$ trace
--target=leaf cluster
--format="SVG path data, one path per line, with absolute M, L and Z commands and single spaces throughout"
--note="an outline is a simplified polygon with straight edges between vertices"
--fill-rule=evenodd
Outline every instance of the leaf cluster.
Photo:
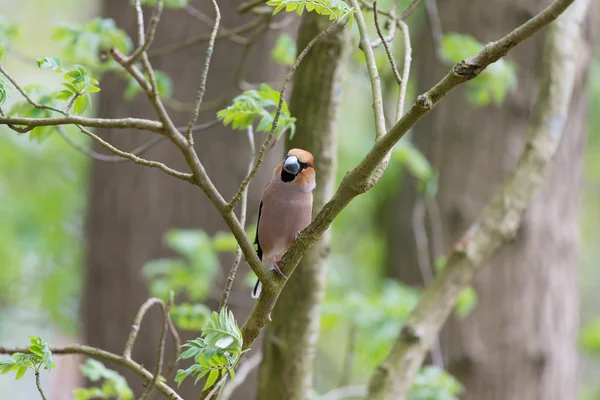
M 242 353 L 243 337 L 232 312 L 225 307 L 219 313 L 213 312 L 211 318 L 203 328 L 201 337 L 187 342 L 182 347 L 187 348 L 180 356 L 178 360 L 193 358 L 194 364 L 188 368 L 178 370 L 175 380 L 180 385 L 188 376 L 195 376 L 195 383 L 206 376 L 203 392 L 212 387 L 219 378 L 229 373 L 232 379 L 235 379 L 234 367 Z
M 0 361 L 0 374 L 6 374 L 12 372 L 16 372 L 16 380 L 21 379 L 29 368 L 37 373 L 38 373 L 42 367 L 47 371 L 55 367 L 52 361 L 52 354 L 46 342 L 39 337 L 31 336 L 30 341 L 31 344 L 28 348 L 29 352 L 28 354 L 16 352 L 8 360 Z
M 233 129 L 244 130 L 258 121 L 256 131 L 269 132 L 272 130 L 276 111 L 280 100 L 280 93 L 272 88 L 267 84 L 262 83 L 259 90 L 248 90 L 234 98 L 232 104 L 225 109 L 221 110 L 217 113 L 217 117 L 221 120 L 225 126 L 231 124 Z M 275 132 L 276 136 L 290 129 L 290 138 L 293 138 L 296 128 L 295 123 L 296 119 L 292 117 L 285 99 L 282 103 L 281 111 Z
M 353 21 L 353 9 L 348 4 L 341 0 L 268 0 L 267 5 L 275 7 L 273 14 L 274 15 L 278 14 L 281 10 L 285 9 L 286 12 L 291 12 L 295 11 L 298 15 L 302 15 L 305 9 L 309 12 L 316 12 L 317 14 L 329 17 L 329 20 L 340 20 L 346 17 L 349 17 L 347 25 L 351 25 Z

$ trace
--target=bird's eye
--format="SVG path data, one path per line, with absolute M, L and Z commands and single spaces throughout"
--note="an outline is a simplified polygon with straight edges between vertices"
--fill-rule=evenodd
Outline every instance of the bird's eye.
M 300 163 L 301 169 L 305 169 L 309 167 L 309 164 L 307 163 Z

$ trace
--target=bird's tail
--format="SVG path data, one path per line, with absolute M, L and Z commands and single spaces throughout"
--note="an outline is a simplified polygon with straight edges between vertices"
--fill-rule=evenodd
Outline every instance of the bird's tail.
M 257 299 L 259 296 L 261 291 L 262 285 L 260 281 L 260 280 L 257 279 L 257 281 L 251 293 L 251 297 L 255 299 Z

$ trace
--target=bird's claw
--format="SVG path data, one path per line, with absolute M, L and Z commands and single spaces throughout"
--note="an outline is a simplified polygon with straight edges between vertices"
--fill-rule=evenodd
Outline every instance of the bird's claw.
M 288 278 L 283 274 L 283 273 L 280 268 L 276 259 L 275 260 L 274 258 L 273 263 L 274 268 L 279 274 L 280 275 L 286 279 Z

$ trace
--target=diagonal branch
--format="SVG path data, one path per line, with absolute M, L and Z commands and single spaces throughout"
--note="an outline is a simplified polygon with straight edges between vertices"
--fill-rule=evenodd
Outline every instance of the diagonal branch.
M 572 4 L 574 0 L 557 0 L 551 5 L 504 37 L 487 45 L 475 55 L 456 64 L 443 79 L 427 92 L 417 97 L 417 101 L 405 115 L 384 135 L 376 142 L 362 161 L 352 170 L 346 174 L 333 197 L 317 215 L 308 228 L 301 232 L 279 264 L 289 277 L 308 248 L 312 247 L 329 227 L 338 214 L 357 196 L 365 191 L 365 185 L 391 149 L 404 135 L 412 127 L 425 115 L 431 111 L 437 103 L 457 86 L 476 77 L 488 66 L 502 57 L 519 44 L 552 22 Z M 275 304 L 277 297 L 285 285 L 285 280 L 278 276 L 273 276 L 272 283 L 263 286 L 262 293 L 242 328 L 245 349 L 249 348 L 268 321 L 268 317 Z M 360 31 L 366 49 L 367 39 L 365 33 Z
M 475 222 L 454 247 L 442 272 L 424 292 L 416 308 L 406 322 L 386 360 L 379 366 L 369 384 L 369 400 L 401 399 L 406 396 L 432 342 L 454 306 L 461 290 L 466 287 L 488 259 L 515 235 L 527 206 L 544 181 L 544 177 L 560 143 L 568 115 L 575 80 L 577 55 L 575 47 L 566 45 L 582 40 L 581 27 L 587 4 L 587 0 L 580 0 L 551 28 L 547 39 L 545 57 L 546 64 L 544 82 L 540 87 L 527 142 L 515 169 L 493 199 L 484 209 Z

